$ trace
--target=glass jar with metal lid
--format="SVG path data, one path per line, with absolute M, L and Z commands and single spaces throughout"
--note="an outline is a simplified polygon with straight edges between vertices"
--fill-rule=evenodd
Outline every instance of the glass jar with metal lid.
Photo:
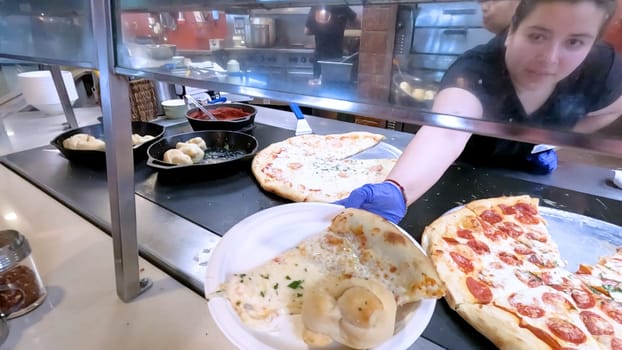
M 14 230 L 0 230 L 0 313 L 4 313 L 8 319 L 14 318 L 24 314 L 34 309 L 42 303 L 46 296 L 46 290 L 42 282 L 31 254 L 31 249 L 27 239 L 21 234 Z

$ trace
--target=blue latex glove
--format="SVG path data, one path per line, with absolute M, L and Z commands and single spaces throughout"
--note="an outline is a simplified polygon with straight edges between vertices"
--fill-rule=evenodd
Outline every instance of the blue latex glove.
M 553 149 L 552 149 L 538 153 L 528 155 L 526 159 L 527 163 L 527 171 L 537 174 L 549 174 L 557 168 L 557 152 Z
M 393 184 L 388 182 L 374 184 L 367 184 L 352 191 L 349 197 L 333 203 L 342 205 L 348 208 L 357 208 L 365 210 L 381 216 L 394 223 L 399 223 L 406 213 L 406 204 L 401 190 Z

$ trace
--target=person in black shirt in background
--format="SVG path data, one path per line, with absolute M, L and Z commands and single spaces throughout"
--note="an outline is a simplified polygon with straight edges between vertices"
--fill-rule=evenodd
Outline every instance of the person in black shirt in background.
M 616 0 L 521 0 L 512 19 L 507 35 L 501 40 L 494 39 L 467 52 L 458 58 L 445 74 L 431 112 L 466 117 L 550 128 L 559 128 L 581 133 L 593 132 L 610 124 L 622 115 L 622 61 L 612 48 L 599 40 L 616 9 Z M 523 163 L 530 156 L 532 145 L 482 136 L 473 136 L 467 132 L 428 126 L 422 126 L 404 151 L 385 182 L 365 185 L 353 191 L 349 197 L 335 203 L 371 211 L 397 224 L 406 213 L 407 206 L 415 201 L 437 182 L 450 165 L 461 155 L 475 162 L 490 164 L 497 162 L 509 166 L 530 166 Z M 543 172 L 550 171 L 546 161 L 533 163 L 546 166 Z
M 333 6 L 328 6 L 312 7 L 309 13 L 306 21 L 304 31 L 306 35 L 315 35 L 315 48 L 313 66 L 313 75 L 314 79 L 310 81 L 310 84 L 315 85 L 321 84 L 321 66 L 317 61 L 329 59 L 340 58 L 343 56 L 343 42 L 345 29 L 348 23 L 357 23 L 357 15 L 350 7 L 342 5 L 335 5 Z

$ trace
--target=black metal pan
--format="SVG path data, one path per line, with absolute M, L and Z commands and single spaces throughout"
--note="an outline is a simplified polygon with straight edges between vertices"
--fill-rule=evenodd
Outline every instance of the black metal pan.
M 72 162 L 92 167 L 105 167 L 106 163 L 105 151 L 87 150 L 78 150 L 68 149 L 63 146 L 63 141 L 68 138 L 76 134 L 81 133 L 88 134 L 100 139 L 104 140 L 104 133 L 103 124 L 99 123 L 66 131 L 54 138 L 51 142 L 62 154 L 66 158 Z M 152 144 L 161 139 L 165 132 L 165 128 L 163 126 L 153 123 L 138 121 L 132 121 L 132 132 L 143 136 L 148 135 L 154 136 L 154 139 L 133 147 L 133 157 L 135 162 L 146 160 L 147 154 L 147 148 Z
M 148 159 L 146 165 L 158 171 L 158 180 L 171 181 L 203 180 L 225 176 L 233 172 L 246 169 L 250 166 L 250 161 L 258 150 L 258 142 L 256 138 L 243 132 L 226 130 L 205 130 L 186 133 L 165 137 L 151 145 L 147 150 Z M 162 161 L 164 154 L 167 150 L 176 148 L 177 143 L 187 141 L 195 137 L 201 137 L 205 142 L 207 147 L 204 159 L 197 163 L 189 165 L 177 165 Z

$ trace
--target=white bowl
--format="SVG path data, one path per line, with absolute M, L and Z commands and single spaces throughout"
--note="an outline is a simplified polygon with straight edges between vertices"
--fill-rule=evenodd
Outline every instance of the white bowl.
M 27 103 L 47 114 L 54 115 L 63 113 L 62 106 L 50 72 L 46 70 L 44 71 L 38 71 L 26 72 L 18 74 L 18 80 L 21 91 Z M 61 71 L 66 90 L 72 105 L 78 100 L 78 96 L 74 81 L 71 72 L 67 71 Z
M 166 100 L 161 102 L 165 115 L 164 117 L 169 119 L 184 118 L 186 111 L 186 105 L 184 100 L 180 99 L 172 99 Z

